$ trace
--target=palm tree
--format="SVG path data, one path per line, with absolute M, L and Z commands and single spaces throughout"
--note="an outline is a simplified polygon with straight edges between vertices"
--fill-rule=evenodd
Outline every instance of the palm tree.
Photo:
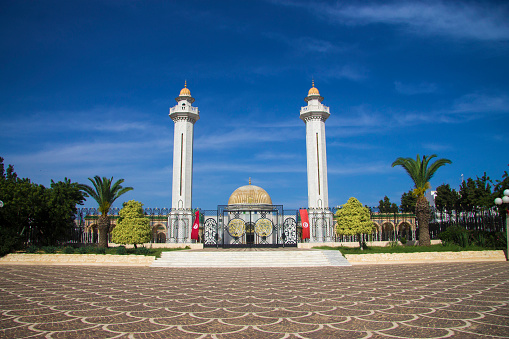
M 87 178 L 92 182 L 93 187 L 84 184 L 80 184 L 80 188 L 95 200 L 99 206 L 99 211 L 101 214 L 98 221 L 99 237 L 99 247 L 108 248 L 108 235 L 110 223 L 108 214 L 113 203 L 120 196 L 129 191 L 134 189 L 131 187 L 122 187 L 121 185 L 124 181 L 124 179 L 118 179 L 112 186 L 113 177 L 109 179 L 105 177 L 101 179 L 98 175 L 93 178 Z
M 418 153 L 416 159 L 399 157 L 392 163 L 392 167 L 398 166 L 402 166 L 409 175 L 415 184 L 415 188 L 413 192 L 417 197 L 415 212 L 419 228 L 419 246 L 427 246 L 431 245 L 428 222 L 429 222 L 430 210 L 428 202 L 425 197 L 426 190 L 430 188 L 429 181 L 441 166 L 453 163 L 448 159 L 440 158 L 430 165 L 429 164 L 430 160 L 436 157 L 435 153 L 429 157 L 424 155 L 421 159 Z

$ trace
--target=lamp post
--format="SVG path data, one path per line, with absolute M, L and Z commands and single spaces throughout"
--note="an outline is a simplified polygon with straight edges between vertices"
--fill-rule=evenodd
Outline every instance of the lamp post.
M 508 204 L 508 208 L 506 211 L 506 223 L 507 243 L 507 249 L 506 256 L 509 261 L 509 189 L 505 189 L 503 193 L 505 195 L 501 198 L 499 197 L 494 200 L 494 201 L 496 205 L 502 205 L 503 203 Z

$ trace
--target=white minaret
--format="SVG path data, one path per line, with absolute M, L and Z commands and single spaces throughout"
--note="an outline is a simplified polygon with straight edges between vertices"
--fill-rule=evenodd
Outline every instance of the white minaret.
M 318 89 L 314 87 L 314 80 L 312 87 L 309 91 L 308 95 L 305 99 L 307 106 L 301 108 L 300 113 L 300 118 L 306 123 L 306 140 L 307 162 L 308 196 L 308 207 L 311 209 L 321 209 L 329 207 L 328 196 L 327 166 L 326 149 L 325 122 L 330 115 L 329 108 L 321 103 L 324 98 L 320 96 Z
M 185 87 L 181 90 L 179 96 L 175 99 L 178 104 L 170 108 L 169 113 L 170 118 L 174 121 L 173 173 L 172 190 L 172 211 L 170 217 L 169 228 L 168 233 L 170 241 L 184 242 L 190 239 L 192 216 L 191 210 L 192 206 L 192 186 L 193 164 L 193 150 L 194 124 L 199 118 L 199 112 L 197 107 L 193 107 L 192 104 L 195 100 L 192 96 L 185 82 Z

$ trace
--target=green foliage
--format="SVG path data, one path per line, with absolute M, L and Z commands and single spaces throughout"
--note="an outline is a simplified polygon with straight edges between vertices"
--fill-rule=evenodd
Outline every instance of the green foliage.
M 149 252 L 151 252 L 149 248 L 143 247 L 139 247 L 138 249 L 137 247 L 135 253 L 138 255 L 147 255 L 151 253 Z
M 38 251 L 38 247 L 33 245 L 30 245 L 30 246 L 26 248 L 26 253 L 31 253 L 31 254 L 39 252 Z
M 458 226 L 451 226 L 437 236 L 442 240 L 442 245 L 446 246 L 453 244 L 465 248 L 469 246 L 475 246 L 490 249 L 505 249 L 507 245 L 506 234 L 502 232 L 493 232 L 478 230 L 470 231 Z
M 65 254 L 74 254 L 75 250 L 72 246 L 68 246 L 64 247 L 64 248 L 62 252 Z
M 95 247 L 94 250 L 95 254 L 106 254 L 106 248 L 104 247 Z
M 469 178 L 460 185 L 459 196 L 459 203 L 463 211 L 472 211 L 478 209 L 478 208 L 487 209 L 491 208 L 493 205 L 493 200 L 494 200 L 491 188 L 491 179 L 484 174 L 482 177 L 476 177 L 476 179 Z
M 503 196 L 503 192 L 504 190 L 509 188 L 509 173 L 506 170 L 502 176 L 502 180 L 496 180 L 496 183 L 493 189 L 493 194 L 491 198 L 494 200 L 495 198 Z M 506 209 L 506 206 L 502 205 L 496 205 L 500 213 L 504 209 Z
M 460 198 L 458 193 L 447 184 L 443 184 L 437 187 L 437 194 L 435 198 L 435 205 L 439 211 L 444 212 L 451 214 L 453 211 L 458 209 L 459 205 L 459 200 Z
M 3 158 L 0 157 L 0 196 L 5 205 L 0 210 L 0 254 L 4 254 L 24 247 L 24 243 L 30 242 L 36 245 L 55 245 L 67 239 L 69 233 L 74 226 L 74 217 L 77 210 L 75 205 L 83 203 L 84 198 L 77 183 L 73 183 L 66 177 L 63 182 L 51 182 L 51 188 L 31 183 L 29 179 L 22 179 L 18 178 L 12 165 L 8 166 L 7 170 L 4 170 Z
M 393 248 L 395 247 L 399 247 L 400 245 L 398 241 L 391 241 L 385 246 Z
M 76 252 L 79 254 L 86 254 L 87 252 L 87 247 L 80 247 L 78 248 L 77 248 Z
M 438 235 L 438 237 L 442 242 L 443 245 L 455 244 L 459 246 L 464 247 L 468 246 L 469 233 L 465 228 L 456 226 L 449 227 L 443 232 Z
M 373 228 L 373 223 L 370 218 L 370 212 L 368 208 L 362 206 L 362 204 L 356 199 L 352 197 L 348 201 L 344 206 L 336 212 L 335 217 L 337 221 L 336 230 L 337 233 L 343 235 L 355 235 L 372 233 Z
M 402 194 L 400 207 L 402 211 L 402 212 L 409 213 L 415 213 L 416 201 L 417 203 L 417 197 L 413 194 L 412 190 L 410 191 Z
M 451 244 L 445 245 L 438 244 L 424 247 L 416 246 L 398 246 L 392 247 L 388 246 L 382 247 L 378 247 L 374 246 L 367 249 L 362 250 L 358 248 L 350 247 L 331 247 L 325 246 L 313 247 L 313 248 L 329 250 L 339 250 L 343 254 L 357 254 L 392 253 L 409 253 L 432 252 L 448 252 L 471 251 L 482 251 L 487 249 L 485 248 L 471 245 L 470 247 L 463 248 L 455 244 Z
M 407 242 L 407 240 L 405 236 L 401 236 L 399 239 L 399 240 L 404 246 Z
M 81 190 L 93 198 L 98 204 L 101 215 L 98 222 L 99 234 L 99 247 L 108 247 L 109 220 L 108 213 L 114 201 L 127 192 L 134 189 L 131 187 L 122 187 L 121 185 L 124 181 L 124 179 L 120 179 L 113 183 L 113 177 L 109 179 L 105 177 L 101 178 L 95 175 L 94 179 L 89 178 L 93 185 L 93 187 L 84 184 L 80 185 Z
M 53 246 L 45 246 L 41 248 L 43 249 L 42 250 L 47 254 L 53 254 L 57 252 L 57 247 Z
M 12 229 L 7 229 L 0 225 L 0 257 L 22 247 L 22 242 L 20 236 L 14 232 L 16 231 Z
M 116 249 L 116 254 L 121 255 L 126 255 L 127 253 L 126 247 L 124 246 L 118 246 Z
M 434 163 L 429 164 L 432 159 L 436 157 L 435 154 L 428 156 L 424 155 L 421 159 L 418 153 L 416 159 L 410 158 L 398 158 L 392 163 L 392 167 L 398 166 L 402 166 L 414 183 L 414 193 L 418 196 L 424 196 L 425 191 L 430 187 L 429 182 L 439 168 L 446 164 L 451 164 L 452 162 L 448 159 L 441 158 L 436 160 Z
M 379 201 L 379 205 L 378 208 L 380 213 L 398 213 L 398 207 L 395 203 L 391 203 L 389 198 L 386 196 L 385 195 L 384 199 Z
M 446 164 L 452 164 L 450 160 L 442 158 L 430 164 L 431 160 L 437 156 L 435 154 L 428 156 L 424 155 L 421 159 L 418 153 L 416 159 L 408 158 L 398 158 L 392 163 L 392 167 L 401 166 L 411 178 L 414 184 L 414 188 L 413 192 L 417 197 L 417 201 L 415 205 L 415 211 L 417 222 L 419 226 L 419 246 L 430 246 L 431 242 L 430 241 L 429 226 L 430 210 L 429 205 L 425 197 L 426 190 L 430 188 L 429 180 L 432 178 L 438 169 Z
M 112 241 L 119 244 L 140 244 L 151 241 L 151 232 L 149 219 L 144 216 L 142 205 L 141 203 L 133 200 L 124 203 L 122 208 L 119 213 L 119 218 L 115 227 L 112 232 Z
M 124 179 L 120 179 L 113 183 L 113 177 L 109 179 L 105 177 L 102 178 L 98 176 L 95 176 L 94 179 L 90 178 L 89 179 L 93 185 L 93 187 L 83 184 L 79 187 L 84 191 L 90 196 L 98 203 L 99 207 L 99 212 L 102 214 L 107 215 L 111 207 L 115 200 L 125 193 L 134 189 L 131 187 L 122 187 L 121 185 L 124 181 Z

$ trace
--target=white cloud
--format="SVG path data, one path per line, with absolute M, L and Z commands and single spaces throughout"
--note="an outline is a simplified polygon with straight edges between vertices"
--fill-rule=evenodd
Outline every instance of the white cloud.
M 254 163 L 246 161 L 244 163 L 227 161 L 229 162 L 215 162 L 208 161 L 203 164 L 197 163 L 194 167 L 194 172 L 221 173 L 302 173 L 306 172 L 305 160 L 301 166 L 295 166 L 287 163 L 281 164 L 277 162 L 275 163 L 260 162 Z
M 504 94 L 505 95 L 491 95 L 480 93 L 472 93 L 463 96 L 455 101 L 452 109 L 451 113 L 505 113 L 509 112 L 509 96 Z
M 328 164 L 328 175 L 357 175 L 376 174 L 387 173 L 391 172 L 392 168 L 390 164 L 381 162 L 376 162 L 372 163 L 352 163 L 337 165 L 332 164 Z
M 290 47 L 292 51 L 296 52 L 296 54 L 319 53 L 341 53 L 351 51 L 354 47 L 353 45 L 349 45 L 342 42 L 336 43 L 326 40 L 308 36 L 304 36 L 296 38 L 289 37 L 282 34 L 270 32 L 263 34 L 267 37 L 283 43 Z
M 271 1 L 280 5 L 302 7 L 320 16 L 324 16 L 335 23 L 349 25 L 385 24 L 407 28 L 407 32 L 418 35 L 434 35 L 464 39 L 469 39 L 491 41 L 505 41 L 509 39 L 509 12 L 507 4 L 500 3 L 445 1 L 399 1 L 359 3 L 343 2 L 331 3 L 327 2 L 319 3 L 304 1 L 284 1 Z
M 79 111 L 53 111 L 49 112 L 45 111 L 35 112 L 29 116 L 15 117 L 10 117 L 3 120 L 3 127 L 0 131 L 1 135 L 9 137 L 17 137 L 21 134 L 28 135 L 33 133 L 38 134 L 42 132 L 51 133 L 67 131 L 77 131 L 113 133 L 120 133 L 132 131 L 139 132 L 151 131 L 153 133 L 162 127 L 153 125 L 143 120 L 143 114 L 125 108 L 105 107 L 96 107 L 89 110 Z M 123 120 L 118 118 L 123 116 Z
M 255 157 L 256 159 L 267 160 L 283 160 L 298 159 L 302 157 L 303 157 L 303 155 L 294 153 L 282 152 L 266 151 L 256 154 Z
M 225 133 L 217 129 L 214 134 L 204 135 L 195 138 L 194 147 L 199 150 L 208 149 L 230 149 L 248 145 L 257 145 L 266 142 L 281 142 L 302 137 L 301 135 L 296 135 L 280 128 L 277 133 L 276 133 L 274 128 L 262 128 L 258 126 L 253 126 L 250 128 L 236 128 Z

